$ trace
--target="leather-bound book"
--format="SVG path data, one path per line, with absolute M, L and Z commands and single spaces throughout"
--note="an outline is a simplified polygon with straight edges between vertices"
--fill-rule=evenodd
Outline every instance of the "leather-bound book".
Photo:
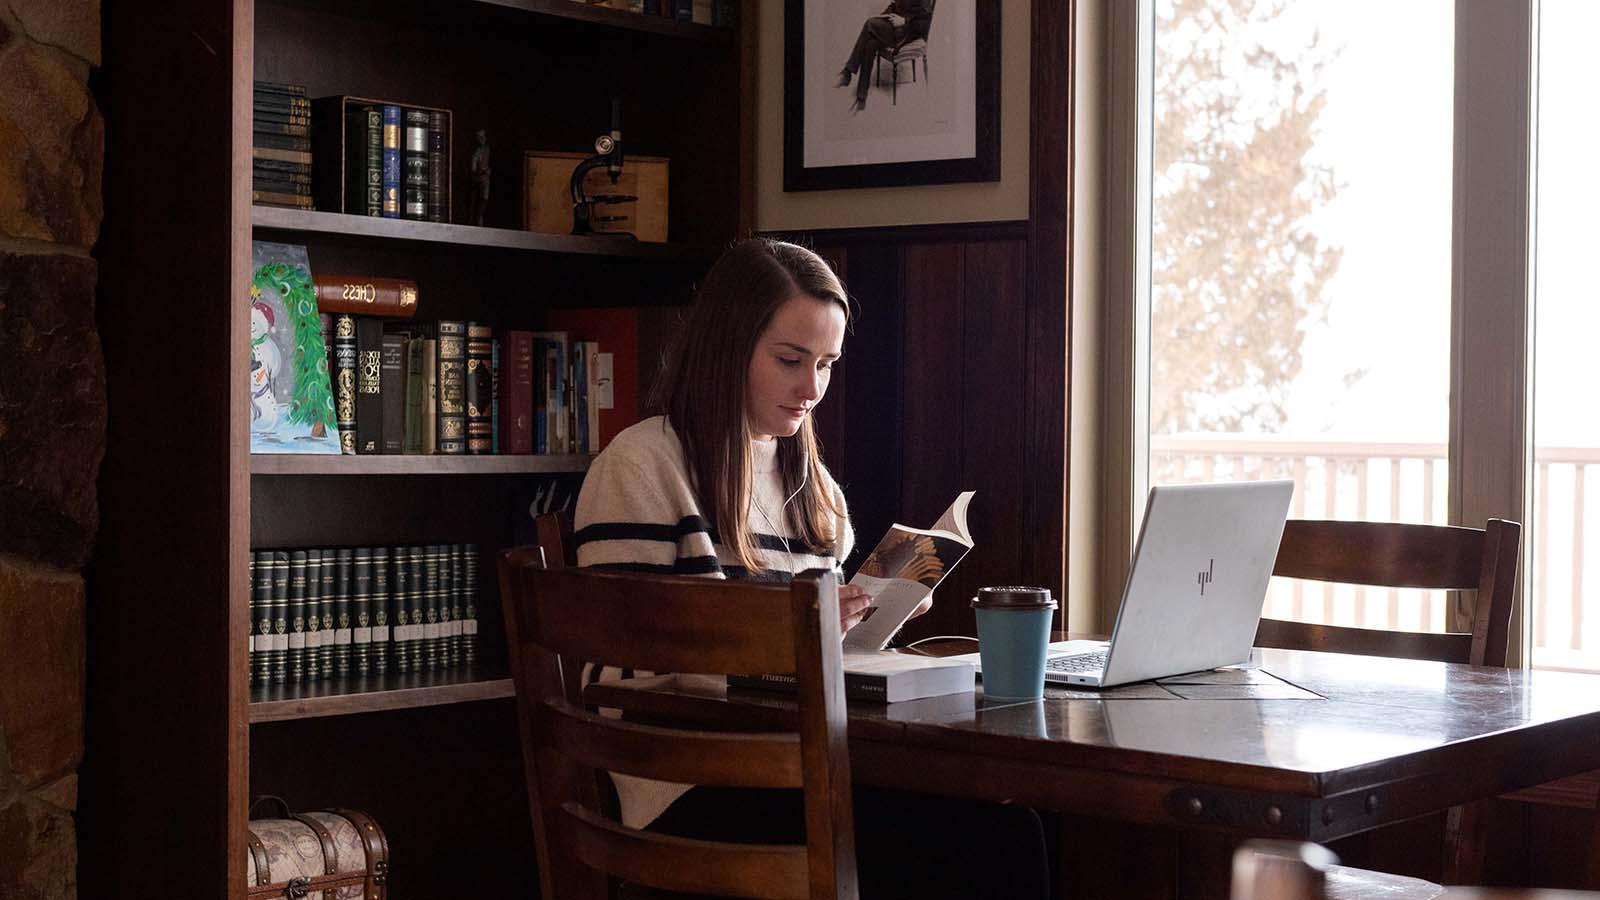
M 461 624 L 463 639 L 462 662 L 470 667 L 476 662 L 478 636 L 476 609 L 476 602 L 478 582 L 478 557 L 476 544 L 468 543 L 465 547 L 465 560 L 464 607 Z
M 283 684 L 287 682 L 288 672 L 288 622 L 291 555 L 286 551 L 273 551 L 272 556 L 272 631 L 271 654 L 268 660 L 270 683 Z
M 490 454 L 493 449 L 492 395 L 492 331 L 488 326 L 474 322 L 467 325 L 465 392 L 467 452 L 471 454 Z
M 333 665 L 333 673 L 335 678 L 349 678 L 353 671 L 353 657 L 355 622 L 353 607 L 353 551 L 347 548 L 337 550 L 335 557 L 335 590 L 334 611 L 335 627 Z
M 429 112 L 428 149 L 429 178 L 427 206 L 427 220 L 435 222 L 450 222 L 449 207 L 449 155 L 446 112 L 439 110 Z
M 439 611 L 441 591 L 441 565 L 443 553 L 440 545 L 435 544 L 426 546 L 424 562 L 423 650 L 423 671 L 431 672 L 440 669 L 439 642 Z
M 381 556 L 377 556 L 372 547 L 356 547 L 352 553 L 352 572 L 350 588 L 350 605 L 352 618 L 359 624 L 364 619 L 371 622 L 374 574 L 375 565 L 381 567 Z M 367 645 L 359 644 L 352 641 L 353 668 L 356 675 L 371 674 L 370 645 L 370 633 Z
M 357 344 L 355 319 L 353 315 L 343 314 L 336 317 L 334 327 L 333 347 L 334 361 L 333 380 L 337 423 L 341 452 L 347 455 L 356 454 L 356 414 Z
M 437 339 L 433 337 L 425 337 L 422 341 L 422 434 L 422 453 L 427 454 L 438 453 L 438 388 Z
M 319 312 L 326 313 L 403 318 L 413 316 L 417 310 L 418 292 L 416 281 L 402 278 L 312 273 Z
M 403 115 L 404 125 L 403 188 L 403 217 L 412 220 L 427 220 L 430 173 L 428 146 L 429 142 L 428 135 L 431 117 L 429 111 L 417 109 L 405 109 Z
M 410 622 L 407 641 L 409 648 L 409 671 L 414 672 L 424 671 L 425 630 L 424 615 L 427 600 L 425 570 L 426 548 L 419 546 L 408 548 L 408 561 L 410 586 L 406 601 Z
M 380 375 L 383 412 L 382 437 L 382 452 L 386 454 L 399 454 L 403 452 L 405 417 L 405 369 L 404 348 L 406 337 L 402 334 L 384 334 L 381 339 L 381 370 Z
M 401 192 L 402 172 L 402 135 L 401 108 L 397 105 L 388 104 L 382 107 L 383 136 L 382 155 L 382 217 L 402 218 Z
M 382 373 L 382 324 L 380 320 L 368 317 L 357 317 L 356 323 L 357 361 L 356 386 L 356 453 L 361 454 L 378 454 L 382 452 L 383 429 Z
M 317 549 L 306 550 L 304 608 L 304 647 L 303 682 L 315 682 L 321 677 L 322 612 L 321 551 Z
M 334 677 L 334 660 L 337 637 L 337 552 L 330 548 L 322 550 L 320 563 L 321 589 L 319 596 L 319 609 L 321 624 L 319 640 L 318 669 L 320 678 L 327 679 Z
M 459 321 L 440 321 L 438 325 L 437 366 L 437 452 L 443 454 L 462 454 L 466 452 L 466 323 Z
M 409 622 L 408 596 L 411 584 L 408 548 L 395 548 L 390 551 L 391 572 L 390 595 L 385 600 L 393 636 L 390 648 L 393 672 L 410 672 Z
M 369 674 L 380 677 L 385 675 L 394 667 L 391 662 L 392 648 L 391 639 L 397 584 L 404 567 L 396 564 L 399 551 L 391 546 L 374 550 L 374 568 L 386 574 L 383 592 L 375 590 L 369 595 L 367 613 L 372 624 L 367 655 L 369 662 Z
M 450 595 L 451 599 L 449 620 L 450 626 L 446 641 L 450 666 L 459 666 L 465 661 L 464 646 L 464 632 L 467 552 L 465 544 L 458 543 L 450 546 L 452 561 L 451 571 L 452 575 Z
M 306 677 L 307 571 L 307 552 L 302 550 L 290 552 L 288 595 L 288 640 L 287 679 L 289 684 L 299 685 Z
M 404 360 L 406 369 L 404 374 L 405 390 L 402 452 L 408 454 L 420 454 L 424 452 L 423 429 L 425 388 L 423 351 L 425 339 L 414 334 L 406 340 L 404 348 Z
M 265 666 L 266 652 L 270 644 L 271 627 L 270 608 L 271 599 L 270 564 L 270 554 L 257 551 L 251 553 L 248 565 L 251 589 L 249 611 L 250 630 L 248 644 L 250 680 L 252 685 L 265 683 Z
M 511 331 L 506 333 L 501 397 L 503 410 L 500 419 L 503 435 L 501 445 L 504 452 L 510 454 L 530 454 L 534 452 L 533 440 L 534 390 L 534 341 L 532 333 L 527 331 Z

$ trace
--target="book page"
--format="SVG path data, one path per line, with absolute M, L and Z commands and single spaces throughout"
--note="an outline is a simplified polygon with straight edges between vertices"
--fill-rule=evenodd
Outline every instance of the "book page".
M 916 529 L 894 524 L 863 563 L 849 583 L 862 587 L 873 597 L 864 620 L 847 633 L 843 645 L 850 650 L 882 650 L 919 605 L 964 556 L 973 544 L 966 523 L 966 511 L 975 492 L 967 491 L 958 496 L 933 529 Z

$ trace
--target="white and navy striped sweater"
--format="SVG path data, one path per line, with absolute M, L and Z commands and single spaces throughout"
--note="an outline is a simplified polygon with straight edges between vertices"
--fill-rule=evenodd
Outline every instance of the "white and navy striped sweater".
M 814 554 L 793 535 L 786 517 L 782 515 L 785 496 L 776 463 L 776 441 L 752 441 L 754 500 L 748 517 L 765 572 L 752 574 L 733 560 L 717 538 L 715 524 L 703 513 L 693 490 L 678 437 L 664 417 L 652 417 L 621 432 L 593 462 L 580 492 L 574 522 L 578 565 L 636 571 L 786 581 L 792 574 L 812 568 L 837 569 L 852 547 L 854 536 L 847 517 L 839 524 L 837 541 L 827 554 Z M 829 476 L 827 486 L 840 510 L 846 508 L 839 486 Z
M 717 538 L 715 526 L 703 512 L 694 493 L 678 437 L 664 417 L 649 418 L 621 432 L 592 463 L 580 492 L 573 524 L 578 565 L 632 571 L 785 581 L 795 573 L 814 568 L 838 570 L 855 541 L 847 514 L 838 525 L 836 542 L 827 554 L 814 554 L 792 534 L 787 518 L 781 514 L 785 496 L 776 463 L 777 441 L 752 441 L 754 497 L 749 519 L 765 572 L 753 573 L 735 562 Z M 690 787 L 613 773 L 624 825 L 643 828 Z M 634 675 L 608 666 L 598 671 L 587 666 L 583 680 L 607 680 Z M 839 510 L 847 508 L 838 485 L 824 472 L 829 490 Z

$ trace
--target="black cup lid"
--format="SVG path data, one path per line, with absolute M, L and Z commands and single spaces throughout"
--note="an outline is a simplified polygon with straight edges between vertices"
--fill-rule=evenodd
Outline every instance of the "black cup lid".
M 990 586 L 979 588 L 976 596 L 972 598 L 971 605 L 976 608 L 1037 609 L 1054 609 L 1057 605 L 1048 588 L 1028 586 Z

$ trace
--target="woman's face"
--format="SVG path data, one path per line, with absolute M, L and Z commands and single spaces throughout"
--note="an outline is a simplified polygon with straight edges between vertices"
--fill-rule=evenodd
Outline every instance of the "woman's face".
M 748 425 L 757 439 L 795 435 L 807 415 L 827 391 L 832 365 L 840 358 L 846 323 L 845 311 L 836 304 L 799 293 L 781 305 L 759 338 L 748 367 L 745 412 Z

